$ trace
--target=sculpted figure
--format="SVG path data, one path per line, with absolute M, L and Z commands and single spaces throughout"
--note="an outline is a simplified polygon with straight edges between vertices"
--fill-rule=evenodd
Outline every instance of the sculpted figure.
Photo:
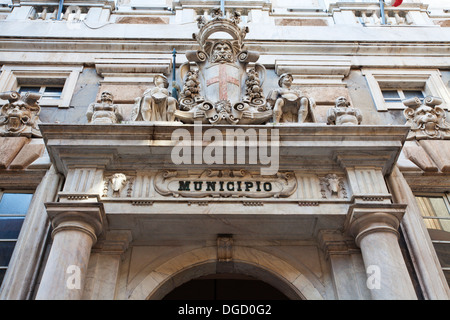
M 42 137 L 38 128 L 40 108 L 37 102 L 40 99 L 41 95 L 36 93 L 30 93 L 28 92 L 22 95 L 14 91 L 0 94 L 0 98 L 8 101 L 8 103 L 2 106 L 0 110 L 0 136 L 17 136 L 38 137 Z
M 268 103 L 273 109 L 273 123 L 288 122 L 296 122 L 300 123 L 311 122 L 315 122 L 315 118 L 313 110 L 315 105 L 313 101 L 309 99 L 298 90 L 291 88 L 293 80 L 293 76 L 287 73 L 280 75 L 278 83 L 280 88 L 270 92 L 267 98 Z
M 450 124 L 445 121 L 446 116 L 444 110 L 440 107 L 438 105 L 442 104 L 442 99 L 435 97 L 426 97 L 422 103 L 419 98 L 415 98 L 404 100 L 403 103 L 407 108 L 404 110 L 404 114 L 407 120 L 406 124 L 411 126 L 411 130 L 408 136 L 408 139 L 416 138 L 417 139 L 450 139 Z
M 351 107 L 350 104 L 345 97 L 338 97 L 335 101 L 335 107 L 328 110 L 327 115 L 327 124 L 338 125 L 359 125 L 362 120 L 362 115 L 359 109 Z
M 113 104 L 113 96 L 109 91 L 104 91 L 101 95 L 101 99 L 100 103 L 93 103 L 89 105 L 86 115 L 89 122 L 94 124 L 101 123 L 110 124 L 119 123 L 123 118 L 119 108 L 117 105 Z
M 135 101 L 135 105 L 132 112 L 131 120 L 136 121 L 174 121 L 175 119 L 174 115 L 177 105 L 177 101 L 175 98 L 171 97 L 168 89 L 169 83 L 167 78 L 161 74 L 154 77 L 154 87 L 145 91 L 142 98 L 137 98 Z

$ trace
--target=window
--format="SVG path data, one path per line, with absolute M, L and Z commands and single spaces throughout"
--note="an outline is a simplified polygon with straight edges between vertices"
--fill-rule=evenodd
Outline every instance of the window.
M 62 92 L 63 88 L 62 86 L 21 86 L 18 90 L 21 94 L 26 92 L 39 93 L 42 95 L 42 98 L 47 99 L 60 99 L 61 97 Z
M 445 84 L 442 80 L 439 70 L 407 69 L 369 69 L 364 68 L 362 72 L 366 79 L 375 104 L 378 111 L 386 111 L 392 109 L 405 109 L 402 100 L 414 97 L 420 97 L 433 96 L 441 98 L 443 101 L 442 108 L 449 110 L 450 104 L 450 94 L 447 89 Z
M 42 94 L 39 104 L 42 107 L 55 107 L 66 108 L 70 107 L 70 102 L 72 98 L 79 75 L 82 70 L 82 66 L 17 66 L 5 65 L 1 68 L 0 81 L 0 92 L 12 91 L 27 92 L 25 91 L 38 92 Z M 7 102 L 0 100 L 0 104 Z
M 421 90 L 410 90 L 394 89 L 396 90 L 388 89 L 384 89 L 386 90 L 382 90 L 382 93 L 385 103 L 396 103 L 400 102 L 400 104 L 403 100 L 418 97 L 422 101 L 425 96 L 424 92 Z
M 17 241 L 22 225 L 33 195 L 28 193 L 2 193 L 0 201 L 0 285 L 2 282 Z
M 440 263 L 447 280 L 450 286 L 450 207 L 449 202 L 450 198 L 450 194 L 441 194 L 443 195 L 421 196 L 423 195 L 416 196 L 417 203 L 419 204 L 424 221 L 429 233 Z

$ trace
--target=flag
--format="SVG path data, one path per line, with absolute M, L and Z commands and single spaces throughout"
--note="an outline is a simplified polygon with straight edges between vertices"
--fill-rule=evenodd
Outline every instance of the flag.
M 388 0 L 386 4 L 392 6 L 396 7 L 401 5 L 403 1 L 404 0 L 390 0 L 390 1 Z

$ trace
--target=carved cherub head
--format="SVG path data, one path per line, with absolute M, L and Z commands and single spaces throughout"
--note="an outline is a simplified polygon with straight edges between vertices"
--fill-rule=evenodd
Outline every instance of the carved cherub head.
M 441 107 L 437 107 L 443 102 L 440 98 L 432 97 L 426 97 L 422 103 L 419 98 L 414 98 L 402 101 L 407 108 L 404 110 L 404 114 L 407 120 L 407 124 L 411 126 L 412 131 L 409 137 L 414 136 L 417 138 L 443 138 L 442 134 L 446 135 L 450 129 L 449 125 L 445 120 L 445 112 Z
M 0 114 L 0 133 L 4 135 L 21 135 L 41 137 L 41 135 L 38 128 L 40 108 L 37 102 L 40 99 L 41 95 L 36 93 L 30 93 L 28 92 L 22 95 L 14 91 L 0 94 L 0 98 L 10 102 L 1 107 Z

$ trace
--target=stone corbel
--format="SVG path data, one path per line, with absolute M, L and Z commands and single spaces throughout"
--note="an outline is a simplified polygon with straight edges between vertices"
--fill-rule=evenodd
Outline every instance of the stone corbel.
M 347 255 L 351 253 L 359 251 L 355 244 L 354 240 L 350 237 L 337 230 L 321 230 L 318 235 L 318 241 L 320 246 L 328 259 L 331 255 Z
M 117 255 L 121 255 L 128 249 L 129 245 L 132 240 L 132 235 L 130 230 L 113 230 L 115 231 L 110 231 L 106 233 L 101 239 L 99 239 L 93 248 L 93 252 L 104 254 Z

